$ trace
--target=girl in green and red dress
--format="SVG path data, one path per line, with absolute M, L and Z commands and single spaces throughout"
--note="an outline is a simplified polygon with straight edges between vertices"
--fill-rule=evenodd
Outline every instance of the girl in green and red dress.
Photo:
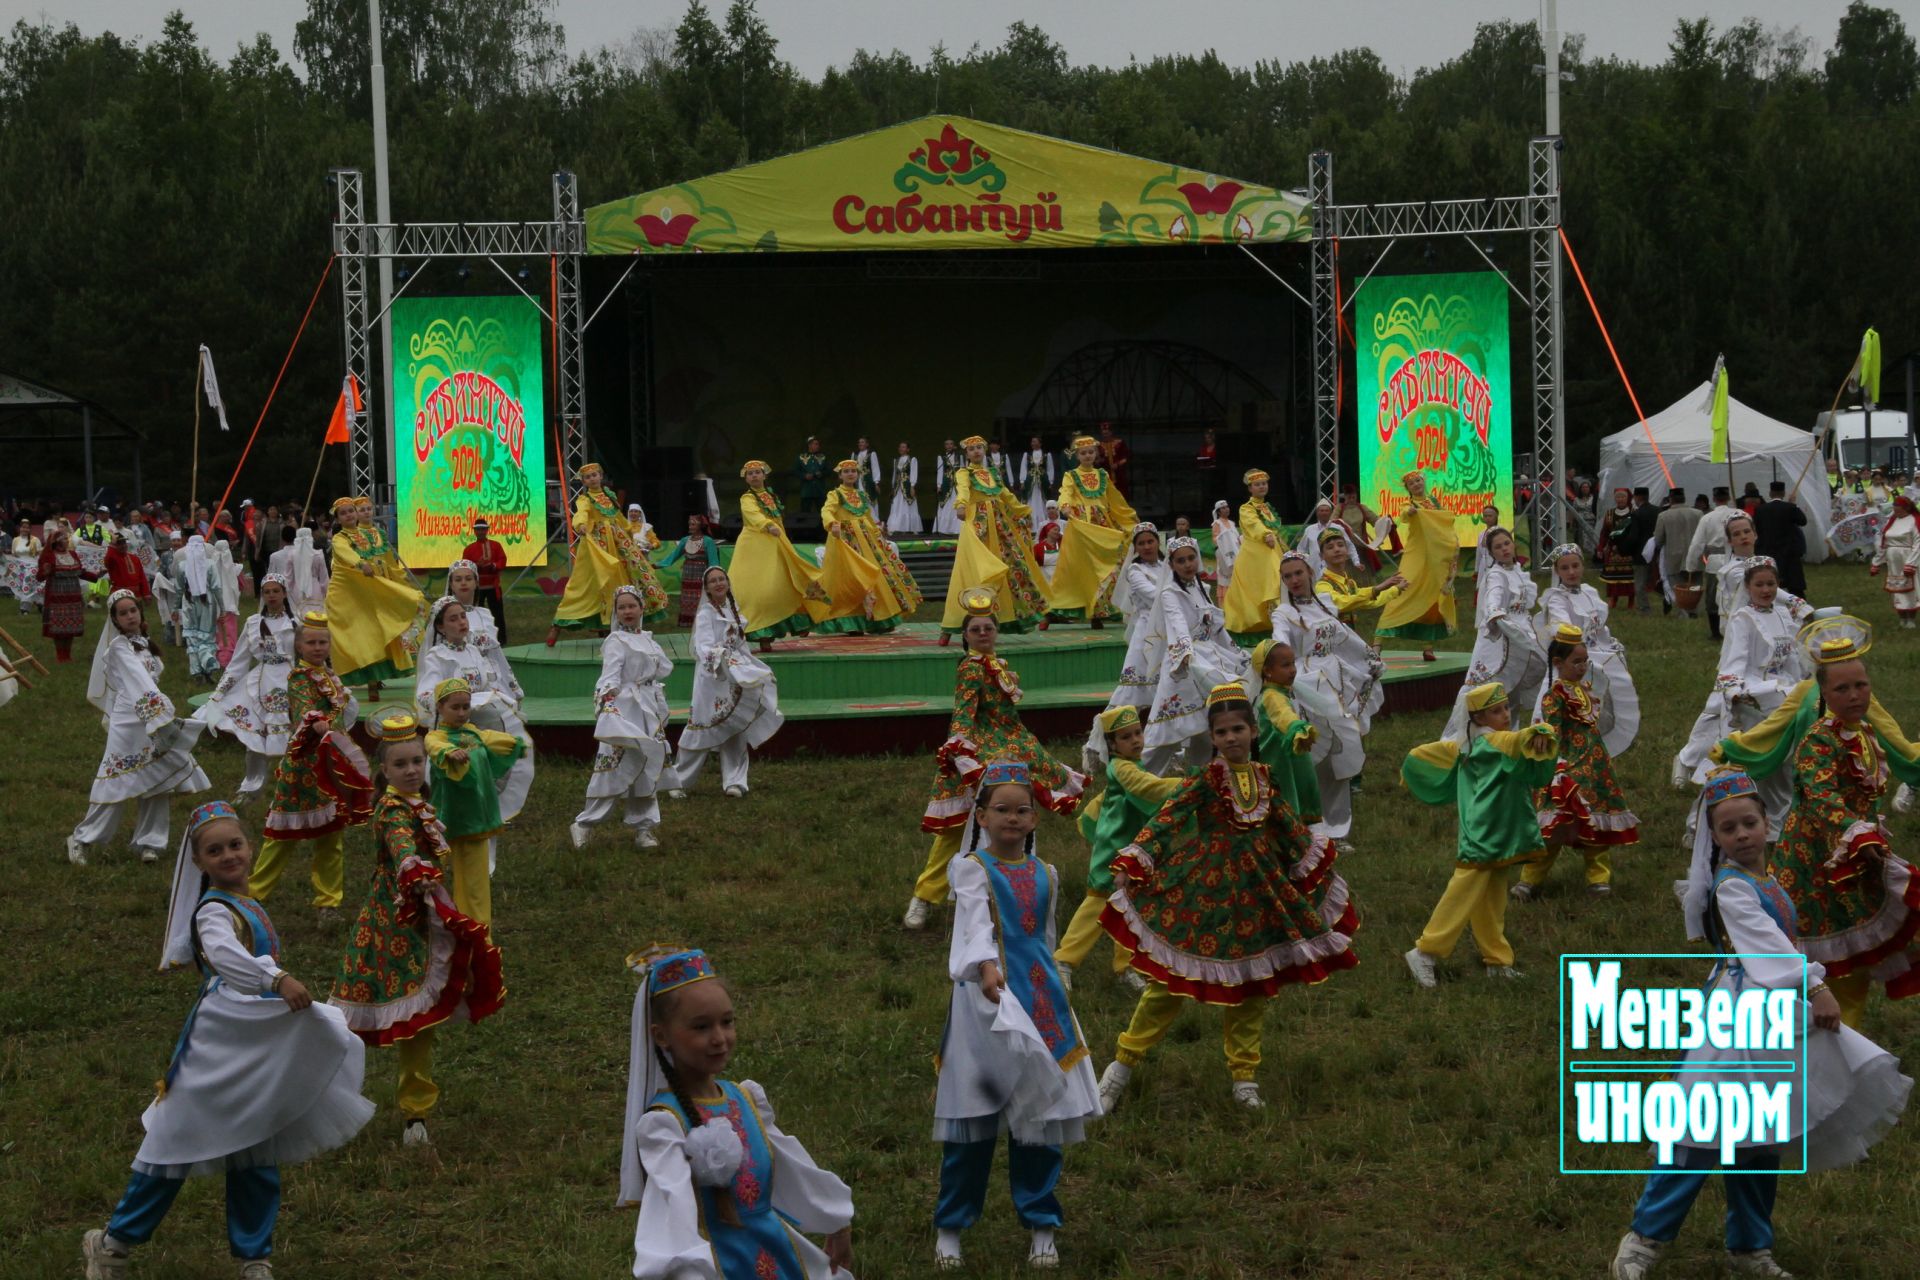
M 377 863 L 367 896 L 351 933 L 328 1002 L 344 1012 L 349 1027 L 371 1047 L 398 1045 L 400 1073 L 396 1100 L 405 1118 L 403 1141 L 408 1146 L 428 1143 L 425 1118 L 437 1101 L 439 1089 L 431 1077 L 433 1028 L 453 1018 L 477 1023 L 499 1009 L 505 997 L 499 949 L 491 943 L 486 925 L 460 912 L 444 883 L 448 846 L 443 826 L 424 794 L 428 762 L 415 719 L 403 711 L 379 720 L 380 766 L 387 786 L 374 810 Z
M 1086 777 L 1052 758 L 1020 720 L 1016 709 L 1022 695 L 1016 674 L 995 652 L 998 634 L 996 591 L 976 586 L 961 594 L 967 622 L 961 632 L 964 653 L 958 665 L 949 736 L 936 755 L 936 777 L 920 828 L 934 837 L 927 863 L 918 878 L 902 923 L 909 929 L 923 929 L 930 906 L 948 897 L 947 863 L 959 851 L 980 770 L 990 760 L 1017 760 L 1029 766 L 1035 801 L 1056 813 L 1071 814 L 1078 808 Z
M 287 712 L 290 731 L 284 756 L 275 764 L 263 845 L 250 877 L 250 896 L 264 902 L 278 882 L 289 847 L 299 842 L 312 844 L 313 903 L 327 922 L 336 916 L 344 895 L 344 831 L 367 821 L 371 809 L 372 787 L 367 759 L 348 735 L 359 713 L 356 699 L 330 667 L 331 634 L 326 614 L 310 611 L 301 617 L 294 636 L 295 664 L 287 679 Z
M 1252 759 L 1257 732 L 1256 714 L 1241 685 L 1217 686 L 1208 697 L 1208 724 L 1215 754 L 1203 772 L 1186 780 L 1148 825 L 1112 859 L 1115 888 L 1101 923 L 1118 944 L 1131 950 L 1130 965 L 1150 982 L 1099 1084 L 1104 1109 L 1117 1106 L 1135 1067 L 1162 1038 L 1188 1000 L 1224 1006 L 1224 1044 L 1235 1103 L 1253 1110 L 1263 1107 L 1255 1076 L 1261 1057 L 1261 1017 L 1264 1001 L 1287 985 L 1317 983 L 1358 962 L 1350 938 L 1359 925 L 1344 881 L 1332 871 L 1336 853 L 1330 838 L 1315 835 L 1280 799 L 1266 766 Z
M 1535 719 L 1550 726 L 1558 739 L 1559 753 L 1552 781 L 1537 794 L 1538 823 L 1546 849 L 1546 857 L 1524 864 L 1519 880 L 1509 890 L 1512 900 L 1525 903 L 1536 897 L 1562 847 L 1572 846 L 1581 850 L 1589 894 L 1603 897 L 1611 893 L 1609 849 L 1638 842 L 1638 818 L 1627 806 L 1599 726 L 1604 708 L 1586 678 L 1590 661 L 1581 628 L 1563 623 L 1555 630 L 1546 655 L 1554 677 L 1541 694 Z
M 1301 715 L 1294 702 L 1293 688 L 1297 673 L 1296 655 L 1290 643 L 1269 638 L 1254 646 L 1252 665 L 1262 684 L 1255 706 L 1257 729 L 1255 756 L 1267 769 L 1282 800 L 1309 828 L 1322 820 L 1322 802 L 1314 758 L 1319 746 L 1318 730 Z

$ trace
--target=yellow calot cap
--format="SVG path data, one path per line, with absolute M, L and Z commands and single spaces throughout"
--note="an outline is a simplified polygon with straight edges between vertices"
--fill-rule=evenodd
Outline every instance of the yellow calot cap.
M 964 609 L 970 616 L 991 616 L 995 610 L 995 594 L 991 589 L 984 587 L 973 587 L 965 590 L 962 595 L 961 602 Z
M 1851 638 L 1837 637 L 1821 640 L 1819 648 L 1819 660 L 1824 663 L 1837 661 L 1852 657 L 1857 652 L 1857 645 Z
M 302 614 L 299 622 L 299 626 L 325 630 L 329 628 L 329 618 L 323 611 L 309 610 Z
M 436 705 L 455 693 L 471 693 L 471 685 L 464 677 L 450 677 L 437 683 L 434 688 L 434 697 Z
M 1567 623 L 1560 623 L 1556 629 L 1554 639 L 1558 642 L 1571 645 L 1584 643 L 1584 632 L 1580 627 Z
M 748 472 L 756 469 L 771 474 L 771 469 L 765 461 L 754 459 L 746 462 L 740 469 L 740 474 L 743 478 Z
M 404 712 L 396 712 L 378 720 L 376 728 L 379 738 L 384 742 L 402 742 L 414 739 L 418 732 L 418 723 L 412 715 Z
M 1109 735 L 1128 726 L 1142 723 L 1138 708 L 1131 705 L 1123 705 L 1109 708 L 1101 713 L 1098 718 L 1102 732 Z
M 1506 702 L 1508 697 L 1506 688 L 1498 682 L 1487 682 L 1469 690 L 1466 700 L 1467 710 L 1471 713 L 1478 713 Z
M 837 472 L 850 469 L 859 470 L 861 465 L 856 459 L 848 458 L 835 463 L 833 469 Z
M 982 447 L 986 447 L 988 443 L 985 438 L 976 434 L 963 439 L 960 443 L 962 448 L 970 448 L 977 445 Z
M 1801 629 L 1798 638 L 1802 649 L 1813 662 L 1823 665 L 1863 658 L 1872 647 L 1874 638 L 1872 625 L 1854 615 L 1834 614 L 1814 620 Z
M 1208 708 L 1223 702 L 1248 701 L 1248 695 L 1244 687 L 1236 682 L 1215 685 L 1210 691 L 1207 698 Z
M 1099 442 L 1093 437 L 1083 435 L 1073 439 L 1071 447 L 1076 450 L 1090 447 L 1099 448 Z
M 1257 480 L 1266 480 L 1270 478 L 1266 471 L 1257 468 L 1250 469 L 1243 473 L 1243 483 L 1250 484 Z
M 349 508 L 355 505 L 355 499 L 350 496 L 342 496 L 335 499 L 331 505 L 330 510 L 336 512 L 345 508 Z

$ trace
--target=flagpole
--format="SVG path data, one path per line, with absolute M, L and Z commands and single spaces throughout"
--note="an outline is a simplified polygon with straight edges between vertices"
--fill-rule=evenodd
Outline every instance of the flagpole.
M 323 441 L 316 464 L 308 492 L 301 508 L 303 520 L 311 518 L 311 504 L 317 487 L 317 483 L 324 461 L 327 444 Z
M 194 422 L 193 445 L 190 486 L 189 521 L 197 519 L 197 478 L 199 457 L 198 452 L 201 412 L 202 385 L 204 375 L 205 351 L 203 347 L 196 357 L 196 373 L 194 383 Z

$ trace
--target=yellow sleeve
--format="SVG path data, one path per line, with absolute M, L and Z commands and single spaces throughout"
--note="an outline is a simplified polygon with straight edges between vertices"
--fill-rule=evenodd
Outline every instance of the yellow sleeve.
M 1241 505 L 1239 516 L 1240 530 L 1244 538 L 1263 540 L 1271 531 L 1260 516 L 1255 501 L 1250 499 Z
M 1082 510 L 1077 485 L 1074 479 L 1074 469 L 1069 469 L 1062 477 L 1057 501 L 1062 519 L 1069 519 L 1079 514 Z
M 754 496 L 753 491 L 749 490 L 741 495 L 740 507 L 744 529 L 758 531 L 765 528 L 771 521 L 761 504 Z
M 447 758 L 454 752 L 459 749 L 445 730 L 435 729 L 427 734 L 425 741 L 426 752 L 435 770 L 452 781 L 463 781 L 470 767 L 470 761 L 453 762 Z
M 824 529 L 836 522 L 847 523 L 848 521 L 838 487 L 828 493 L 821 509 L 820 518 Z
M 1262 688 L 1261 697 L 1262 703 L 1270 721 L 1283 732 L 1290 730 L 1294 723 L 1302 719 L 1288 698 L 1277 688 L 1269 686 Z
M 1137 514 L 1110 475 L 1108 489 L 1105 498 L 1109 515 L 1116 527 L 1125 530 L 1130 530 L 1137 521 Z
M 1519 730 L 1490 731 L 1482 735 L 1488 743 L 1503 754 L 1518 759 L 1522 758 L 1540 760 L 1551 758 L 1558 750 L 1557 736 L 1548 724 L 1540 723 Z
M 476 731 L 481 739 L 483 745 L 491 754 L 504 756 L 512 754 L 519 745 L 519 740 L 514 735 L 500 731 L 481 729 Z
M 1116 779 L 1129 795 L 1159 806 L 1179 790 L 1184 781 L 1181 777 L 1162 777 L 1152 774 L 1133 761 L 1115 760 L 1113 764 Z
M 1344 614 L 1363 610 L 1380 608 L 1397 593 L 1397 588 L 1384 591 L 1372 586 L 1358 586 L 1352 578 L 1342 579 L 1328 571 L 1323 573 L 1321 581 L 1327 588 L 1333 602 L 1335 612 Z
M 962 466 L 953 472 L 954 492 L 954 505 L 959 514 L 966 515 L 970 513 L 972 499 L 972 478 L 970 466 Z
M 1454 767 L 1460 757 L 1460 747 L 1450 740 L 1441 740 L 1416 746 L 1408 752 L 1409 758 L 1420 762 L 1440 771 L 1449 771 Z
M 592 519 L 592 503 L 589 495 L 584 491 L 575 496 L 575 512 L 571 522 L 573 529 L 577 532 L 585 532 L 591 527 Z
M 343 530 L 333 534 L 331 541 L 332 563 L 336 571 L 341 567 L 351 568 L 356 567 L 361 563 L 361 557 L 353 550 L 349 535 Z

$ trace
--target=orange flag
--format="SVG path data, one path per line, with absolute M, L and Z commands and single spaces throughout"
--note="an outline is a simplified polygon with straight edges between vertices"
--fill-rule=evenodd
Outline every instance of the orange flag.
M 333 411 L 323 444 L 345 443 L 349 442 L 348 405 L 350 400 L 354 412 L 359 412 L 363 406 L 357 379 L 349 374 L 343 381 L 340 396 Z

